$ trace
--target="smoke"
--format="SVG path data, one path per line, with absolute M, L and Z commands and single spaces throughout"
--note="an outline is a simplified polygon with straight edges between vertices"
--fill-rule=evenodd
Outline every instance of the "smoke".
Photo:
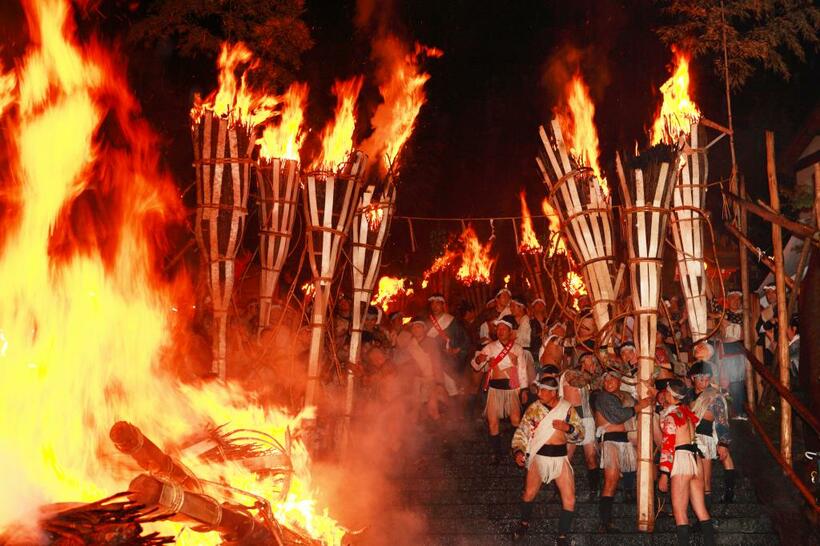
M 575 75 L 580 73 L 590 89 L 594 100 L 602 97 L 610 79 L 608 65 L 605 58 L 597 55 L 595 49 L 591 47 L 581 49 L 570 44 L 565 44 L 552 53 L 545 63 L 541 83 L 543 87 L 547 90 L 549 102 L 553 108 L 560 107 L 565 99 L 565 89 Z
M 385 33 L 392 24 L 394 20 L 393 16 L 394 6 L 393 0 L 357 0 L 356 5 L 356 13 L 354 19 L 354 23 L 360 31 L 375 30 L 377 35 Z

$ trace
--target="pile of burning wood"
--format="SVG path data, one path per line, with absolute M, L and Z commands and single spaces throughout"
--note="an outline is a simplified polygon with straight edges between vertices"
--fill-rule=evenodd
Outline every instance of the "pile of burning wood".
M 261 545 L 316 544 L 320 542 L 287 527 L 277 520 L 270 499 L 284 501 L 288 493 L 292 469 L 289 445 L 283 445 L 271 436 L 258 431 L 215 428 L 192 440 L 179 450 L 180 456 L 195 457 L 203 463 L 233 464 L 243 471 L 264 478 L 276 488 L 265 498 L 241 490 L 223 483 L 212 482 L 196 476 L 176 458 L 165 452 L 135 426 L 122 420 L 111 427 L 109 435 L 115 447 L 143 470 L 131 480 L 128 490 L 96 502 L 80 504 L 62 503 L 42 507 L 40 526 L 50 544 L 63 546 L 84 545 L 138 545 L 151 546 L 172 543 L 177 539 L 153 529 L 158 522 L 171 521 L 184 523 L 197 532 L 217 532 L 224 545 Z M 0 543 L 11 545 L 29 544 L 30 537 L 17 539 L 15 529 L 0 537 Z

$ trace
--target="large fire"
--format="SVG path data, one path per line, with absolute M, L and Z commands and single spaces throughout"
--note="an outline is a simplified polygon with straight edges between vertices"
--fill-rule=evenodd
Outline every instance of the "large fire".
M 426 100 L 424 85 L 429 79 L 430 75 L 420 70 L 419 63 L 423 57 L 439 57 L 443 54 L 440 50 L 422 45 L 417 43 L 413 51 L 407 51 L 406 47 L 395 36 L 387 36 L 374 42 L 374 53 L 382 63 L 378 74 L 379 88 L 383 101 L 376 110 L 371 122 L 374 128 L 373 134 L 363 143 L 362 148 L 371 158 L 377 158 L 380 164 L 385 155 L 388 162 L 393 162 L 397 157 L 402 147 L 412 133 L 418 113 Z
M 607 180 L 602 174 L 599 162 L 600 151 L 597 130 L 594 123 L 595 107 L 589 94 L 589 90 L 580 74 L 576 74 L 567 85 L 565 107 L 556 109 L 556 115 L 562 130 L 564 137 L 572 155 L 580 165 L 590 168 L 599 182 L 601 190 L 605 196 L 610 195 Z
M 247 83 L 247 73 L 256 67 L 258 62 L 244 44 L 240 42 L 235 44 L 223 43 L 218 60 L 219 73 L 218 77 L 219 87 L 204 99 L 197 95 L 191 110 L 191 119 L 195 124 L 207 109 L 221 117 L 227 117 L 236 123 L 240 123 L 250 126 L 255 126 L 273 116 L 278 99 L 265 93 L 252 90 Z M 240 69 L 242 72 L 238 83 L 236 74 Z
M 325 128 L 322 133 L 322 148 L 320 154 L 313 163 L 311 167 L 327 170 L 332 170 L 342 163 L 353 148 L 353 135 L 356 123 L 356 117 L 355 113 L 357 100 L 363 83 L 363 78 L 358 76 L 345 81 L 336 81 L 332 89 L 337 101 L 334 118 Z
M 406 279 L 387 276 L 379 278 L 377 292 L 373 296 L 370 304 L 381 307 L 383 311 L 387 312 L 391 304 L 398 298 L 403 295 L 409 296 L 414 293 L 413 288 L 406 288 Z
M 564 239 L 561 233 L 561 223 L 557 213 L 546 198 L 542 202 L 542 209 L 548 220 L 549 226 L 549 239 L 548 256 L 552 256 L 556 254 L 566 254 L 566 248 Z
M 487 241 L 484 245 L 480 242 L 472 226 L 467 225 L 460 237 L 463 248 L 461 257 L 462 261 L 460 266 L 456 273 L 456 278 L 467 286 L 477 283 L 480 284 L 489 284 L 492 279 L 492 273 L 495 263 L 495 259 L 491 257 L 492 240 Z
M 543 248 L 540 243 L 533 228 L 532 220 L 530 212 L 526 202 L 526 196 L 523 190 L 520 194 L 522 216 L 521 233 L 521 239 L 519 247 L 519 251 L 533 253 L 541 252 Z
M 262 135 L 258 141 L 260 145 L 260 157 L 267 159 L 279 158 L 283 159 L 300 160 L 299 152 L 306 133 L 303 126 L 308 90 L 308 85 L 299 83 L 293 83 L 280 99 L 281 111 L 278 124 L 268 124 L 265 128 Z
M 675 68 L 671 77 L 661 86 L 660 90 L 663 96 L 663 102 L 653 125 L 651 135 L 651 145 L 665 143 L 670 144 L 676 142 L 680 136 L 689 134 L 691 124 L 697 122 L 700 118 L 701 114 L 698 108 L 689 95 L 690 80 L 689 69 L 690 56 L 674 48 Z
M 425 280 L 429 278 L 432 275 L 440 271 L 444 271 L 455 265 L 455 264 L 459 257 L 459 252 L 450 248 L 446 248 L 441 255 L 436 258 L 430 267 L 425 272 L 423 276 Z M 422 289 L 427 287 L 423 284 Z
M 311 486 L 308 453 L 297 435 L 302 419 L 312 416 L 311 408 L 296 417 L 255 403 L 253 395 L 232 384 L 184 385 L 167 371 L 187 356 L 174 351 L 185 343 L 175 304 L 190 294 L 185 281 L 170 282 L 157 272 L 164 249 L 161 236 L 169 222 L 182 222 L 185 214 L 173 183 L 157 166 L 158 141 L 140 115 L 120 63 L 104 46 L 77 42 L 68 0 L 25 0 L 30 40 L 26 54 L 15 63 L 12 86 L 0 90 L 0 104 L 7 104 L 1 124 L 5 169 L 2 174 L 4 216 L 0 268 L 3 303 L 0 307 L 0 438 L 0 533 L 36 533 L 42 505 L 65 501 L 93 501 L 125 489 L 138 468 L 112 446 L 107 434 L 114 423 L 127 418 L 202 479 L 231 486 L 269 500 L 279 522 L 329 544 L 339 544 L 345 530 L 319 510 Z M 293 470 L 287 496 L 275 496 L 283 488 L 231 461 L 208 462 L 180 450 L 189 437 L 226 422 L 233 429 L 257 429 L 289 448 Z M 182 544 L 217 544 L 221 539 L 216 533 L 196 533 L 177 522 L 160 528 Z M 227 114 L 252 111 L 231 99 Z M 21 543 L 40 542 L 31 535 Z

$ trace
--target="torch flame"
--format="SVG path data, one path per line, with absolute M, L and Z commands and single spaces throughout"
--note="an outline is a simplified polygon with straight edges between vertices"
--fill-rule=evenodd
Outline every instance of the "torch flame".
M 271 117 L 278 102 L 277 98 L 263 93 L 258 93 L 250 89 L 246 80 L 247 73 L 255 68 L 258 64 L 249 49 L 241 42 L 232 45 L 226 42 L 222 46 L 217 62 L 219 69 L 219 88 L 203 99 L 197 94 L 191 112 L 192 121 L 196 124 L 206 110 L 213 111 L 216 116 L 228 117 L 234 122 L 251 126 L 255 126 Z M 245 66 L 238 83 L 236 72 Z
M 353 135 L 356 123 L 355 112 L 356 103 L 362 86 L 363 80 L 362 76 L 358 76 L 346 81 L 335 81 L 333 88 L 333 92 L 337 99 L 334 120 L 326 126 L 322 134 L 322 149 L 320 154 L 311 167 L 318 169 L 332 170 L 344 161 L 347 155 L 353 148 Z
M 525 193 L 521 191 L 520 196 L 522 214 L 521 235 L 521 241 L 519 248 L 519 252 L 536 253 L 544 251 L 537 237 L 533 228 L 531 215 L 527 205 Z
M 604 197 L 610 195 L 607 180 L 602 174 L 599 163 L 600 152 L 597 131 L 594 123 L 595 107 L 589 94 L 589 90 L 580 74 L 576 74 L 567 85 L 566 92 L 566 105 L 555 112 L 570 152 L 579 164 L 590 168 L 597 179 Z
M 542 203 L 542 209 L 549 222 L 549 238 L 550 242 L 548 250 L 548 256 L 552 256 L 556 254 L 566 254 L 566 246 L 561 231 L 561 226 L 559 216 L 546 198 L 545 198 Z
M 186 342 L 181 301 L 191 298 L 191 289 L 185 278 L 170 282 L 158 268 L 167 249 L 163 236 L 171 222 L 181 224 L 186 216 L 173 183 L 158 167 L 159 146 L 155 135 L 141 118 L 120 62 L 102 45 L 78 43 L 68 0 L 28 0 L 22 3 L 27 13 L 29 44 L 24 56 L 15 63 L 13 88 L 0 94 L 7 103 L 0 138 L 5 168 L 0 175 L 2 210 L 15 212 L 2 215 L 0 273 L 4 304 L 0 305 L 0 474 L 0 537 L 12 526 L 37 526 L 41 504 L 93 501 L 126 489 L 136 471 L 132 462 L 113 448 L 107 434 L 112 424 L 124 418 L 138 425 L 151 440 L 176 455 L 188 436 L 230 421 L 231 427 L 257 430 L 290 447 L 293 474 L 287 499 L 275 498 L 276 484 L 232 462 L 205 462 L 199 457 L 180 455 L 181 462 L 200 478 L 238 488 L 269 500 L 280 522 L 327 544 L 340 544 L 344 529 L 320 511 L 310 480 L 309 457 L 297 435 L 302 419 L 312 417 L 312 408 L 296 416 L 255 404 L 254 395 L 233 384 L 184 385 L 167 368 L 188 356 L 175 353 Z M 219 535 L 190 532 L 177 523 L 164 523 L 161 532 L 173 535 L 179 544 L 218 544 Z M 228 108 L 238 116 L 235 97 Z M 42 536 L 25 543 L 41 543 Z
M 412 134 L 418 114 L 426 99 L 423 85 L 429 80 L 430 75 L 420 70 L 419 63 L 423 57 L 439 57 L 444 54 L 439 50 L 416 43 L 414 51 L 408 52 L 403 44 L 393 36 L 388 36 L 374 42 L 374 52 L 382 61 L 382 68 L 377 76 L 381 82 L 378 87 L 384 101 L 375 111 L 372 121 L 374 132 L 361 147 L 372 157 L 386 156 L 388 163 L 395 160 L 404 144 Z
M 680 136 L 689 134 L 691 125 L 700 119 L 701 114 L 697 106 L 690 97 L 689 92 L 690 83 L 689 66 L 690 57 L 685 53 L 673 48 L 675 56 L 675 68 L 672 76 L 660 89 L 663 96 L 663 102 L 660 110 L 654 122 L 651 135 L 651 144 L 665 143 L 670 144 L 676 142 Z
M 435 273 L 445 270 L 454 265 L 460 254 L 456 251 L 451 249 L 445 249 L 445 250 L 440 257 L 436 258 L 430 268 L 425 272 L 423 276 L 425 280 Z M 423 283 L 423 288 L 427 288 L 426 287 Z
M 587 289 L 582 277 L 574 271 L 568 271 L 563 286 L 573 299 L 573 305 L 576 310 L 579 310 L 579 302 L 580 298 L 587 294 Z
M 378 288 L 371 301 L 372 305 L 381 307 L 383 311 L 387 312 L 391 303 L 398 297 L 402 295 L 413 295 L 413 288 L 405 288 L 406 279 L 387 276 L 384 276 L 379 279 Z
M 463 245 L 464 249 L 462 253 L 462 261 L 461 265 L 456 273 L 456 278 L 468 286 L 475 283 L 488 284 L 491 282 L 492 274 L 492 270 L 496 260 L 489 255 L 492 247 L 492 239 L 482 245 L 477 236 L 472 226 L 468 225 L 460 236 L 460 240 Z
M 299 160 L 299 151 L 306 134 L 303 128 L 304 114 L 308 92 L 307 84 L 293 83 L 280 99 L 282 109 L 278 125 L 267 125 L 261 137 L 258 141 L 260 145 L 260 156 L 265 159 L 279 158 L 284 159 Z

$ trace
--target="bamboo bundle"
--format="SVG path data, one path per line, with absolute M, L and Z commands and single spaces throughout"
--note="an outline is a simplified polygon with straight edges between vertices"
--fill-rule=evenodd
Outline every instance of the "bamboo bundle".
M 212 338 L 212 373 L 218 374 L 221 379 L 226 379 L 227 326 L 228 310 L 233 291 L 235 259 L 244 231 L 247 214 L 247 207 L 252 161 L 250 157 L 254 144 L 249 127 L 232 119 L 215 116 L 213 111 L 206 109 L 193 125 L 192 130 L 194 148 L 197 197 L 195 236 L 203 259 L 207 262 L 208 282 L 216 330 Z
M 257 168 L 257 179 L 259 191 L 259 202 L 260 240 L 259 252 L 261 264 L 259 319 L 258 328 L 260 332 L 270 324 L 270 313 L 280 274 L 289 250 L 293 225 L 296 216 L 300 184 L 298 177 L 298 161 L 275 158 L 271 160 L 260 158 Z
M 468 301 L 475 309 L 479 313 L 484 310 L 488 301 L 492 296 L 491 289 L 492 281 L 486 283 L 478 281 L 475 281 L 468 284 L 464 283 L 465 293 Z
M 384 244 L 388 234 L 395 206 L 396 188 L 392 180 L 392 174 L 388 173 L 386 182 L 379 197 L 376 185 L 371 184 L 364 190 L 353 218 L 352 235 L 352 263 L 353 295 L 352 324 L 349 355 L 350 364 L 359 364 L 363 321 L 372 297 L 378 278 Z M 348 368 L 341 451 L 345 452 L 347 443 L 355 393 L 355 381 L 352 366 Z
M 581 269 L 589 294 L 596 326 L 600 331 L 609 323 L 617 295 L 614 288 L 615 267 L 612 231 L 612 214 L 611 205 L 598 180 L 587 167 L 580 165 L 568 151 L 558 121 L 553 119 L 548 131 L 541 127 L 540 132 L 544 153 L 536 161 L 544 182 L 548 189 L 550 200 L 561 221 L 561 228 Z
M 364 153 L 353 151 L 336 172 L 320 171 L 307 172 L 302 175 L 304 212 L 306 220 L 306 234 L 308 254 L 313 277 L 314 289 L 311 325 L 312 329 L 305 400 L 305 407 L 314 405 L 319 373 L 320 356 L 325 330 L 325 322 L 331 286 L 343 243 L 350 231 L 354 210 L 361 192 L 361 179 L 367 159 Z
M 546 275 L 543 264 L 544 254 L 542 249 L 534 250 L 526 250 L 519 248 L 518 254 L 524 268 L 524 272 L 529 283 L 530 288 L 535 297 L 546 300 L 546 290 L 547 282 Z
M 706 149 L 698 145 L 705 140 L 698 123 L 692 123 L 689 142 L 684 145 L 683 152 L 685 163 L 679 171 L 672 193 L 672 214 L 671 227 L 676 254 L 681 287 L 684 296 L 692 340 L 696 342 L 706 337 L 709 331 L 707 323 L 708 308 L 706 291 L 707 287 L 703 245 L 704 211 L 707 186 L 708 167 Z
M 643 398 L 648 396 L 655 364 L 655 349 L 663 251 L 671 195 L 677 172 L 678 153 L 667 145 L 658 145 L 633 159 L 625 173 L 620 157 L 616 155 L 616 165 L 623 196 L 632 298 L 635 320 L 634 340 L 638 354 L 638 397 Z M 651 408 L 647 407 L 638 414 L 638 528 L 643 531 L 651 531 L 654 523 L 653 497 L 652 422 Z

